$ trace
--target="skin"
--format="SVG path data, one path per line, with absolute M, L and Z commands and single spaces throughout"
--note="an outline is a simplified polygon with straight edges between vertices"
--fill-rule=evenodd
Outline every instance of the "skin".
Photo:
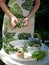
M 0 0 L 0 6 L 3 11 L 8 15 L 11 21 L 11 25 L 14 27 L 18 21 L 18 20 L 9 10 L 5 3 L 7 1 L 5 0 Z M 24 20 L 24 26 L 27 26 L 29 21 L 34 14 L 35 14 L 38 9 L 40 5 L 40 0 L 35 0 L 35 4 L 31 12 Z
M 17 24 L 15 23 L 18 22 L 18 20 L 9 10 L 5 3 L 7 1 L 5 0 L 0 0 L 0 6 L 3 11 L 9 16 L 11 23 L 11 24 L 13 27 Z
M 33 8 L 31 12 L 24 20 L 25 23 L 24 26 L 27 26 L 29 21 L 31 18 L 37 11 L 40 5 L 40 0 L 35 0 L 35 3 Z

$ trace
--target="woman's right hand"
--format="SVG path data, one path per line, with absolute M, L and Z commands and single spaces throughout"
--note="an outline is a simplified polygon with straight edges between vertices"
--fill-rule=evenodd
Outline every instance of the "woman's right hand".
M 18 19 L 13 15 L 11 18 L 11 26 L 14 27 L 18 21 Z
M 18 19 L 12 14 L 8 8 L 5 3 L 6 0 L 0 0 L 0 6 L 3 11 L 9 16 L 11 23 L 12 26 L 14 27 L 18 21 Z

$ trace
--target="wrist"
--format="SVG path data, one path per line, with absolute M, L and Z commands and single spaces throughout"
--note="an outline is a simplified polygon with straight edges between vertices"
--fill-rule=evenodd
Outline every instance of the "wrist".
M 0 5 L 1 9 L 9 16 L 10 19 L 13 15 L 9 10 L 5 3 L 3 1 Z
M 31 18 L 31 16 L 26 17 L 30 20 Z
M 31 19 L 28 15 L 27 20 L 29 21 Z
M 8 13 L 9 18 L 11 19 L 13 16 L 13 14 L 12 13 Z

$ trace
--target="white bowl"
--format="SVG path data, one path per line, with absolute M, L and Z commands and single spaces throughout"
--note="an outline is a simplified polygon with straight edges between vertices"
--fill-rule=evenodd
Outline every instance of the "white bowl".
M 16 40 L 9 43 L 15 47 L 23 47 L 26 43 L 27 40 Z
M 30 47 L 30 46 L 26 49 L 28 49 L 28 52 L 32 53 L 30 54 L 34 53 L 34 52 L 39 50 L 39 48 L 37 47 Z

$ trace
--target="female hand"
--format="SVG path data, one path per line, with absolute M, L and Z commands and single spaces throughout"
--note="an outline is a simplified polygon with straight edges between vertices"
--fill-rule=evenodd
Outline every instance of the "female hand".
M 13 15 L 11 18 L 11 25 L 14 27 L 18 21 L 18 19 Z
M 24 26 L 28 26 L 29 18 L 25 18 L 24 21 Z

